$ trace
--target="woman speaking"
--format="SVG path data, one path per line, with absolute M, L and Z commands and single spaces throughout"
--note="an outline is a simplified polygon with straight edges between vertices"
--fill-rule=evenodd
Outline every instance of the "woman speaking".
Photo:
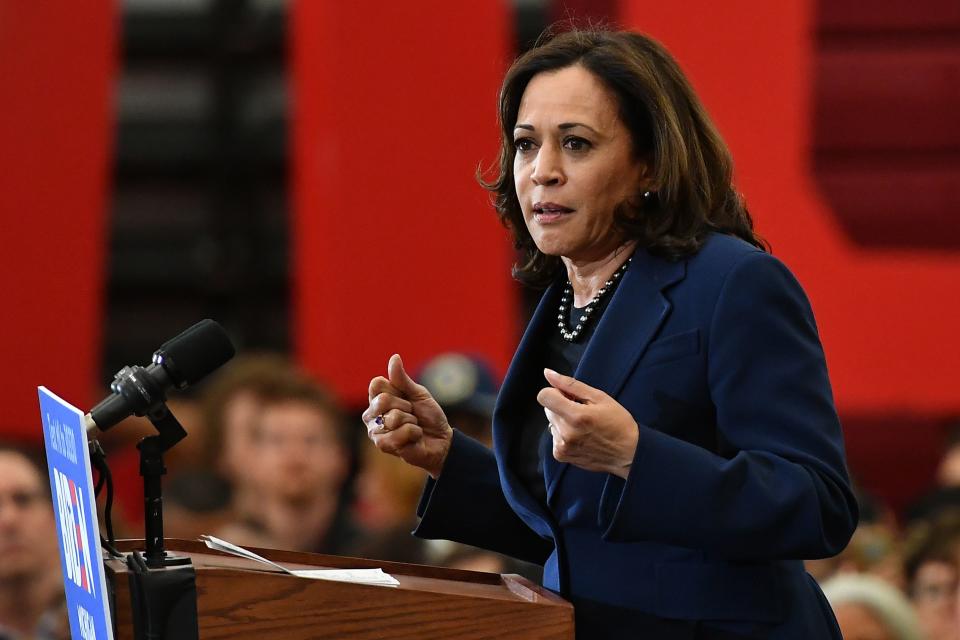
M 518 59 L 506 74 L 498 103 L 502 140 L 498 178 L 485 186 L 495 194 L 496 209 L 523 256 L 514 273 L 522 282 L 547 288 L 510 365 L 494 411 L 494 452 L 456 431 L 428 392 L 408 376 L 398 355 L 389 360 L 386 376 L 372 379 L 364 419 L 374 445 L 431 474 L 419 510 L 418 536 L 460 541 L 544 565 L 544 585 L 574 603 L 578 638 L 729 638 L 812 639 L 841 638 L 831 611 L 816 583 L 804 572 L 802 560 L 830 556 L 844 548 L 857 523 L 857 507 L 846 472 L 842 437 L 815 322 L 805 294 L 786 267 L 767 252 L 733 183 L 731 156 L 678 65 L 661 45 L 644 36 L 627 32 L 571 31 L 549 39 Z

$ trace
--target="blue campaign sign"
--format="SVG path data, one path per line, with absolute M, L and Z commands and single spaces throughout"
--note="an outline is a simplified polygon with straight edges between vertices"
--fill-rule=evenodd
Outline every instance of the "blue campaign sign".
M 99 529 L 83 413 L 45 388 L 39 387 L 39 397 L 50 482 L 59 538 L 64 583 L 73 640 L 113 640 L 103 560 L 99 542 Z

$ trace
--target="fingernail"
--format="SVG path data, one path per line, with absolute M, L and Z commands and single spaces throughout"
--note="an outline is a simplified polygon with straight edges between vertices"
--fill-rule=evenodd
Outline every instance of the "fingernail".
M 548 368 L 544 368 L 544 375 L 559 375 L 557 372 L 552 369 Z

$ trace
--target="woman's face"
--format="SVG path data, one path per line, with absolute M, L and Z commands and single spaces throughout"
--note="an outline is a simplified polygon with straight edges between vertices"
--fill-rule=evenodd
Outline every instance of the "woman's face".
M 574 66 L 538 74 L 531 79 L 522 96 L 514 133 L 516 152 L 514 163 L 515 187 L 527 227 L 538 249 L 545 254 L 565 257 L 577 262 L 599 261 L 614 251 L 624 242 L 614 223 L 614 209 L 625 201 L 634 199 L 644 183 L 646 165 L 634 158 L 630 133 L 619 117 L 617 99 L 593 74 L 580 65 Z

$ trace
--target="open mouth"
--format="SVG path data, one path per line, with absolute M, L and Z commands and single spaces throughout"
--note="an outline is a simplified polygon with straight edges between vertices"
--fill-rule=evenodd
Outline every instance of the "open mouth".
M 551 203 L 541 203 L 539 202 L 534 204 L 533 208 L 534 214 L 554 215 L 558 215 L 566 213 L 570 213 L 574 211 L 573 209 L 557 204 Z
M 537 202 L 533 206 L 534 219 L 540 223 L 547 223 L 557 221 L 567 214 L 574 212 L 574 209 L 554 203 L 548 203 Z

